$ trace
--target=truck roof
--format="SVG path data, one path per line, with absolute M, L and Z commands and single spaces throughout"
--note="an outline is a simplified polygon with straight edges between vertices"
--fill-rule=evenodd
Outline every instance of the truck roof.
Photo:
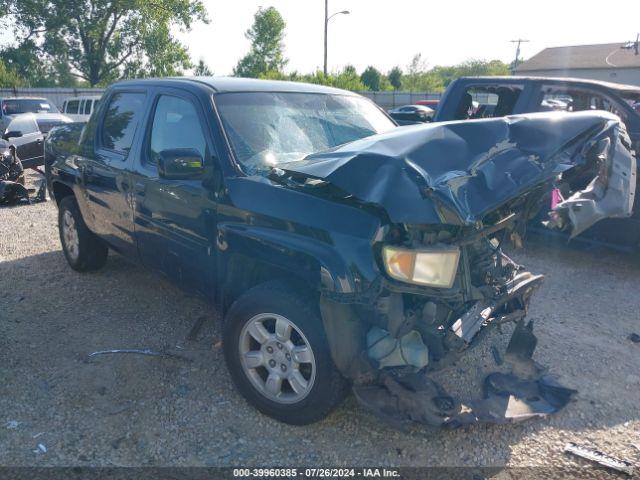
M 520 83 L 530 81 L 558 84 L 565 84 L 591 86 L 596 86 L 620 92 L 627 92 L 640 93 L 640 86 L 636 86 L 602 81 L 579 78 L 563 77 L 550 77 L 528 76 L 480 76 L 476 77 L 460 77 L 458 81 L 478 81 L 482 83 L 492 83 L 497 81 L 505 83 Z
M 299 82 L 232 77 L 222 77 L 188 76 L 186 77 L 176 77 L 124 80 L 117 83 L 117 85 L 136 86 L 155 85 L 172 86 L 183 86 L 187 85 L 198 86 L 206 86 L 218 93 L 239 92 L 290 92 L 358 95 L 352 92 L 322 85 Z

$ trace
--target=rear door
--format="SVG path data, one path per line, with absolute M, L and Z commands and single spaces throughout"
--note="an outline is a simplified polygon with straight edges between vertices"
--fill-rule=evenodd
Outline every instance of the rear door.
M 214 248 L 217 203 L 211 190 L 206 186 L 217 164 L 208 121 L 201 103 L 194 95 L 177 89 L 163 88 L 156 91 L 142 148 L 142 154 L 133 174 L 135 193 L 135 227 L 140 257 L 146 266 L 162 272 L 185 289 L 206 294 L 211 292 L 215 269 Z M 158 174 L 157 163 L 160 152 L 177 148 L 193 148 L 203 157 L 205 168 L 201 178 L 181 180 L 163 178 Z
M 85 193 L 92 229 L 109 243 L 112 248 L 129 257 L 137 257 L 137 252 L 133 230 L 133 199 L 131 192 L 130 166 L 139 151 L 139 137 L 144 129 L 142 125 L 148 96 L 145 90 L 113 89 L 106 101 L 94 133 L 93 144 L 87 155 L 81 157 L 77 161 Z

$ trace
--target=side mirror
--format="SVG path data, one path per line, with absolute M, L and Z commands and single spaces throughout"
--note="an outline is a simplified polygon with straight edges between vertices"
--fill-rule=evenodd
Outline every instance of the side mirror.
M 174 149 L 163 150 L 159 153 L 158 164 L 158 172 L 161 178 L 180 180 L 193 179 L 202 176 L 204 169 L 204 163 L 202 155 L 196 150 L 192 148 L 178 148 Z
M 4 137 L 5 139 L 21 137 L 23 136 L 23 133 L 22 132 L 18 130 L 13 130 L 15 131 L 9 131 L 5 133 Z

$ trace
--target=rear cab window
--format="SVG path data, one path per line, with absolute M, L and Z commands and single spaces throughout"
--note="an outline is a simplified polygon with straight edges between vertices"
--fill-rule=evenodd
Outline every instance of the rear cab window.
M 146 94 L 142 92 L 115 92 L 108 101 L 108 104 L 104 110 L 104 115 L 99 129 L 98 144 L 101 148 L 126 156 L 131 148 L 135 134 L 144 112 Z
M 515 112 L 515 107 L 524 89 L 524 85 L 518 84 L 491 84 L 489 85 L 479 85 L 467 87 L 464 91 L 457 106 L 454 119 L 459 120 L 483 118 L 495 118 L 510 115 Z

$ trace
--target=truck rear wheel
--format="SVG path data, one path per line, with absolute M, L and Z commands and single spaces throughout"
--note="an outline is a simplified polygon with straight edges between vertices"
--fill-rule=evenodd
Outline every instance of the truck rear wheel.
M 59 233 L 63 252 L 70 266 L 75 270 L 81 272 L 99 270 L 106 262 L 109 248 L 94 234 L 88 228 L 83 219 L 75 198 L 69 194 L 61 200 L 59 206 L 58 219 Z
M 255 407 L 263 413 L 285 423 L 300 425 L 312 423 L 325 417 L 344 397 L 346 390 L 346 382 L 333 363 L 319 315 L 302 296 L 281 282 L 269 282 L 253 288 L 240 297 L 232 306 L 226 316 L 223 335 L 225 359 L 233 380 L 241 394 Z

